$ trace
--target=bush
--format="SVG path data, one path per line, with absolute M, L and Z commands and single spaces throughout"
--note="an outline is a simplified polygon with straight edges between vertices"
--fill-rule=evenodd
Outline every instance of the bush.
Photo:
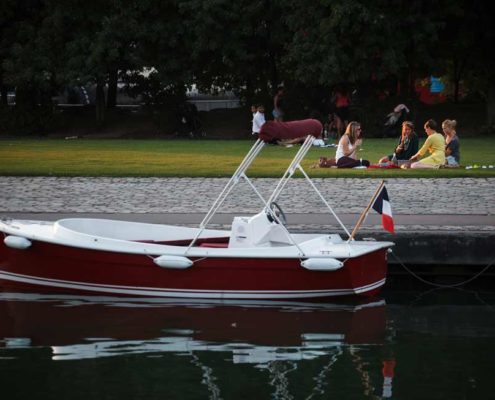
M 54 112 L 52 107 L 46 106 L 39 106 L 33 109 L 20 108 L 15 106 L 13 107 L 4 107 L 0 108 L 0 134 L 4 135 L 25 136 L 44 135 L 55 129 L 57 122 L 57 117 Z

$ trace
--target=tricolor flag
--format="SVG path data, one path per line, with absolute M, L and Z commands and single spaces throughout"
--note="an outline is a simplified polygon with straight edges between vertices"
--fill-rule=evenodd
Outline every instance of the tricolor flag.
M 391 206 L 389 200 L 388 194 L 384 185 L 383 187 L 373 203 L 372 208 L 380 214 L 382 215 L 382 224 L 385 230 L 391 233 L 394 233 L 394 224 L 392 214 Z

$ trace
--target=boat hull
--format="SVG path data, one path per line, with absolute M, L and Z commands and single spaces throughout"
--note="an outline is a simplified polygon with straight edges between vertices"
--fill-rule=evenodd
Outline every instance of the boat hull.
M 0 250 L 0 287 L 5 291 L 15 290 L 45 292 L 101 294 L 182 298 L 236 299 L 281 299 L 314 298 L 355 295 L 375 295 L 385 282 L 387 270 L 387 249 L 383 248 L 345 261 L 341 269 L 334 271 L 312 271 L 301 267 L 301 259 L 226 258 L 216 257 L 197 259 L 192 258 L 194 265 L 190 268 L 183 270 L 168 269 L 157 266 L 151 257 L 141 254 L 129 254 L 80 248 L 38 241 L 34 241 L 28 250 L 12 249 L 2 244 Z

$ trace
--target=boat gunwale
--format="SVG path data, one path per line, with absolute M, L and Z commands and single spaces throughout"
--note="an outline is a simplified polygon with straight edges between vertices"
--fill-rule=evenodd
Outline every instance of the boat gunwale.
M 13 220 L 8 224 L 0 222 L 5 227 L 1 230 L 7 234 L 24 237 L 30 240 L 45 242 L 51 244 L 97 251 L 142 255 L 150 257 L 164 255 L 185 256 L 187 247 L 181 246 L 110 238 L 72 231 L 71 234 L 77 236 L 78 240 L 68 239 L 61 235 L 56 235 L 53 231 L 43 234 L 36 232 L 21 231 L 21 227 L 13 224 L 23 224 L 23 220 Z M 394 242 L 362 241 L 353 241 L 333 244 L 334 248 L 342 250 L 334 254 L 307 252 L 302 256 L 295 245 L 237 248 L 227 248 L 193 247 L 187 252 L 187 256 L 193 258 L 207 257 L 212 258 L 240 258 L 259 259 L 263 258 L 276 259 L 334 258 L 341 259 L 356 258 L 384 248 L 394 247 Z M 32 224 L 36 221 L 25 221 L 27 226 L 41 226 L 54 228 L 58 221 L 48 224 Z M 331 236 L 325 234 L 321 234 L 315 238 Z M 163 227 L 176 227 L 173 225 L 159 225 Z M 194 232 L 198 228 L 187 228 Z M 110 223 L 115 221 L 101 219 Z M 134 224 L 134 222 L 125 221 L 130 224 Z M 316 234 L 307 234 L 313 236 L 313 240 Z M 304 247 L 304 241 L 299 245 Z M 220 233 L 229 231 L 216 231 Z

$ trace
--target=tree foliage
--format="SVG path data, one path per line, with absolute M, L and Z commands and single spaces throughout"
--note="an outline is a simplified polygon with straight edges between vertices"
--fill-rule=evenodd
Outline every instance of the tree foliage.
M 142 97 L 147 104 L 162 108 L 184 100 L 187 87 L 195 83 L 202 91 L 233 90 L 246 102 L 268 102 L 276 86 L 283 83 L 298 93 L 300 102 L 312 102 L 306 95 L 320 98 L 338 84 L 371 87 L 390 77 L 400 82 L 406 94 L 412 95 L 415 78 L 431 74 L 449 76 L 457 90 L 462 79 L 486 100 L 489 124 L 495 124 L 495 61 L 493 49 L 495 34 L 490 4 L 481 0 L 408 1 L 404 0 L 263 0 L 259 1 L 189 0 L 3 0 L 0 4 L 0 107 L 7 107 L 7 90 L 16 91 L 16 108 L 32 109 L 49 105 L 51 96 L 65 87 L 91 84 L 96 87 L 96 118 L 103 123 L 106 107 L 115 106 L 117 81 L 126 84 L 129 94 Z

